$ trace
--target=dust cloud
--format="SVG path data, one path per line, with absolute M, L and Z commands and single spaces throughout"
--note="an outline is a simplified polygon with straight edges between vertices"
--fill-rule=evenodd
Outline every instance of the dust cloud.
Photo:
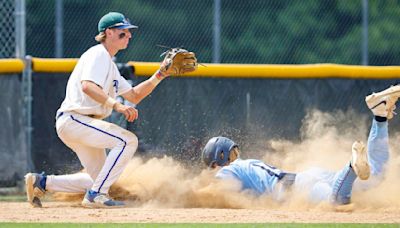
M 311 204 L 302 193 L 290 193 L 286 201 L 278 202 L 269 196 L 256 197 L 245 191 L 237 191 L 241 187 L 232 182 L 221 182 L 214 179 L 215 171 L 207 169 L 199 170 L 185 166 L 170 157 L 154 158 L 146 160 L 134 157 L 119 179 L 111 188 L 110 193 L 113 198 L 126 200 L 136 207 L 151 208 L 193 208 L 197 207 L 212 208 L 249 208 L 253 209 L 272 208 L 281 208 L 287 210 L 330 210 L 335 209 L 329 203 Z M 311 167 L 320 167 L 328 170 L 337 171 L 344 167 L 351 159 L 351 145 L 356 140 L 366 142 L 368 136 L 371 116 L 361 115 L 350 110 L 346 112 L 325 113 L 317 110 L 310 110 L 304 119 L 300 130 L 301 138 L 300 142 L 296 142 L 279 139 L 269 139 L 262 143 L 266 145 L 265 150 L 261 151 L 262 157 L 256 158 L 288 172 L 299 172 Z M 342 210 L 388 211 L 392 209 L 397 210 L 400 206 L 400 159 L 399 152 L 400 133 L 390 136 L 390 144 L 391 154 L 385 178 L 371 187 L 357 180 L 353 191 L 352 204 Z

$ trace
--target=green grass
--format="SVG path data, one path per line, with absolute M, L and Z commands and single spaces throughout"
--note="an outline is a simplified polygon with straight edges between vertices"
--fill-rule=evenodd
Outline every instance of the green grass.
M 117 223 L 109 224 L 90 224 L 62 223 L 0 223 L 0 227 L 30 227 L 34 228 L 39 227 L 52 227 L 56 228 L 69 227 L 107 227 L 183 227 L 197 228 L 204 227 L 231 227 L 235 228 L 254 227 L 292 227 L 310 227 L 315 228 L 319 227 L 323 228 L 338 227 L 361 228 L 380 227 L 400 227 L 400 224 L 304 224 L 282 223 L 263 223 L 255 224 L 257 223 L 241 224 L 169 224 L 151 223 L 143 224 L 131 223 L 115 224 Z

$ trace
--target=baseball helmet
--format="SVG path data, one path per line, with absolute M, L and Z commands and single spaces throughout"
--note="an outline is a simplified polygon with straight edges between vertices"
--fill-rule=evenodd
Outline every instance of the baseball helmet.
M 230 152 L 234 147 L 238 147 L 238 146 L 235 142 L 230 139 L 225 137 L 220 136 L 218 137 L 214 137 L 209 140 L 205 146 L 202 152 L 202 158 L 204 162 L 208 167 L 212 167 L 214 163 L 219 166 L 223 166 L 228 162 L 229 158 Z

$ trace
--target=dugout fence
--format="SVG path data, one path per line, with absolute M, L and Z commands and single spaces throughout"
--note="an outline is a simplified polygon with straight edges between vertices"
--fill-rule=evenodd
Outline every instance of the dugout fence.
M 30 155 L 26 144 L 26 126 L 24 109 L 25 99 L 24 101 L 22 82 L 23 78 L 22 73 L 24 69 L 24 64 L 22 60 L 18 59 L 0 59 L 0 88 L 2 92 L 0 94 L 0 127 L 0 133 L 1 137 L 0 144 L 0 187 L 17 186 L 18 181 L 22 179 L 24 171 L 28 170 L 28 161 L 32 161 L 28 156 Z
M 326 64 L 296 65 L 209 64 L 205 64 L 192 74 L 167 78 L 147 99 L 137 106 L 141 117 L 132 124 L 128 124 L 119 115 L 113 115 L 110 120 L 133 131 L 139 136 L 140 144 L 138 154 L 152 157 L 167 155 L 195 164 L 200 164 L 200 149 L 210 136 L 223 135 L 234 138 L 244 149 L 265 146 L 260 144 L 271 138 L 300 139 L 299 131 L 307 111 L 311 109 L 316 109 L 327 112 L 342 110 L 353 110 L 361 114 L 369 115 L 362 98 L 369 93 L 383 89 L 391 84 L 397 84 L 400 73 L 400 66 L 361 66 Z M 80 166 L 76 156 L 58 139 L 54 127 L 54 116 L 65 95 L 65 88 L 69 75 L 78 59 L 48 59 L 27 57 L 24 61 L 16 59 L 1 60 L 0 65 L 2 94 L 1 143 L 0 151 L 1 171 L 0 185 L 15 185 L 27 170 L 37 172 L 44 171 L 56 174 L 79 170 Z M 121 65 L 120 70 L 129 70 L 123 74 L 135 84 L 144 80 L 158 68 L 158 63 L 144 62 L 129 62 Z

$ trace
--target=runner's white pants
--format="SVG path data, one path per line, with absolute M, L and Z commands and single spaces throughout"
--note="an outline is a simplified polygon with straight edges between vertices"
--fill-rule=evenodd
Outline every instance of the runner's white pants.
M 387 121 L 383 122 L 377 122 L 374 118 L 368 138 L 368 155 L 371 172 L 371 176 L 369 180 L 356 182 L 354 187 L 359 190 L 365 190 L 379 184 L 383 179 L 384 173 L 389 157 L 389 146 L 388 123 Z M 309 193 L 309 199 L 313 202 L 319 202 L 329 200 L 332 195 L 332 192 L 335 187 L 335 181 L 342 178 L 346 183 L 350 169 L 347 164 L 344 169 L 338 172 L 334 172 L 319 168 L 312 168 L 297 174 L 295 183 L 295 187 L 300 191 L 304 191 Z M 352 186 L 354 179 L 350 180 Z M 351 195 L 351 188 L 350 193 Z
M 118 178 L 136 151 L 138 144 L 138 140 L 135 134 L 116 125 L 102 120 L 96 119 L 73 112 L 65 112 L 56 120 L 56 128 L 59 138 L 70 148 L 76 153 L 85 171 L 81 173 L 66 175 L 51 175 L 47 176 L 46 189 L 51 192 L 65 192 L 80 193 L 90 189 L 97 192 L 108 193 L 109 188 Z M 107 156 L 105 149 L 111 149 Z

